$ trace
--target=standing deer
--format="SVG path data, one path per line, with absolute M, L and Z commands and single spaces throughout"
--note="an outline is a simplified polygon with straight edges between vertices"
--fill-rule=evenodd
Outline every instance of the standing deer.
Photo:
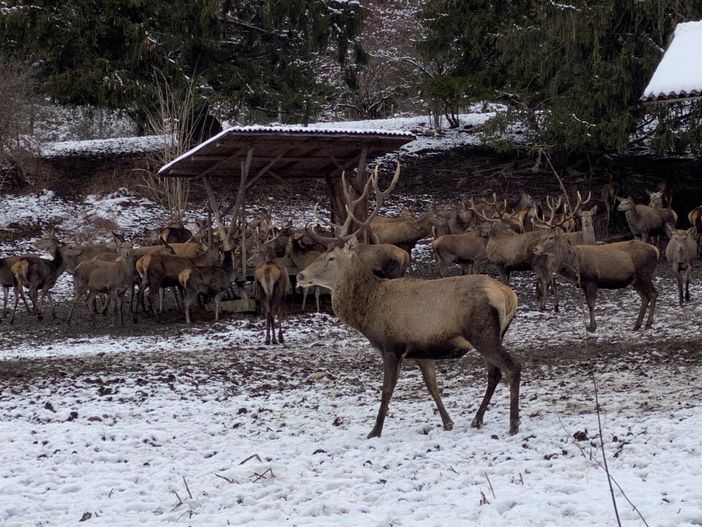
M 653 284 L 659 252 L 655 247 L 639 240 L 635 240 L 598 245 L 584 245 L 572 246 L 559 229 L 553 229 L 533 250 L 535 255 L 548 255 L 561 264 L 557 272 L 574 283 L 584 291 L 589 310 L 589 321 L 588 331 L 596 331 L 594 312 L 598 289 L 620 289 L 632 285 L 642 299 L 634 330 L 640 329 L 647 309 L 649 313 L 645 328 L 650 328 L 653 322 L 655 305 L 658 294 Z
M 483 273 L 488 261 L 486 250 L 487 239 L 477 232 L 467 232 L 463 234 L 449 234 L 440 236 L 433 241 L 431 245 L 436 257 L 436 261 L 435 274 L 442 277 L 446 276 L 450 265 L 454 263 L 461 264 L 469 274 L 478 274 Z
M 52 256 L 52 260 L 31 256 L 20 257 L 18 261 L 13 264 L 12 271 L 19 286 L 28 288 L 28 293 L 38 319 L 43 319 L 41 304 L 48 297 L 51 308 L 52 318 L 56 318 L 55 308 L 50 290 L 55 284 L 60 275 L 65 271 L 65 262 L 62 249 L 66 245 L 52 237 L 40 239 L 35 245 L 38 249 L 49 251 Z M 13 312 L 12 321 L 14 316 L 19 299 L 16 296 Z M 40 289 L 42 292 L 41 299 L 38 294 Z
M 476 275 L 428 280 L 402 278 L 387 280 L 375 276 L 359 257 L 359 245 L 355 234 L 341 228 L 336 232 L 346 238 L 343 246 L 334 246 L 298 275 L 298 284 L 305 286 L 317 285 L 331 289 L 333 310 L 341 320 L 362 332 L 383 356 L 384 376 L 380 409 L 369 438 L 381 435 L 388 408 L 404 359 L 416 359 L 428 390 L 435 402 L 446 430 L 453 429 L 453 424 L 442 402 L 436 380 L 434 361 L 460 357 L 475 346 L 488 364 L 488 382 L 485 395 L 472 423 L 473 427 L 479 428 L 496 387 L 504 372 L 510 384 L 510 433 L 517 433 L 519 424 L 519 399 L 520 365 L 503 349 L 501 341 L 517 309 L 517 297 L 511 289 L 486 276 Z M 377 173 L 372 175 L 364 190 L 365 195 L 371 182 L 377 195 L 375 209 L 365 221 L 371 220 L 385 198 L 393 189 L 399 177 L 399 167 L 387 190 L 380 192 L 377 183 Z M 354 208 L 347 206 L 347 224 Z
M 665 250 L 666 258 L 670 265 L 676 278 L 679 297 L 679 303 L 682 308 L 684 300 L 689 301 L 690 299 L 689 287 L 692 265 L 697 256 L 698 236 L 697 229 L 693 227 L 687 230 L 670 230 L 668 234 L 670 239 Z
M 594 206 L 590 211 L 580 211 L 578 215 L 581 221 L 581 230 L 573 232 L 567 233 L 565 235 L 569 242 L 573 245 L 593 245 L 597 243 L 594 225 L 594 219 L 597 213 L 597 206 Z
M 13 288 L 15 298 L 21 298 L 28 313 L 30 312 L 30 310 L 23 292 L 12 270 L 12 267 L 21 257 L 6 257 L 4 258 L 0 258 L 0 285 L 3 290 L 3 310 L 0 318 L 4 318 L 7 314 L 8 309 L 7 308 L 8 303 L 9 289 Z M 11 325 L 14 321 L 14 311 L 13 316 L 10 321 Z
M 228 290 L 236 278 L 237 271 L 234 265 L 233 252 L 230 241 L 225 239 L 223 260 L 221 265 L 203 266 L 197 266 L 183 270 L 179 275 L 179 282 L 185 293 L 183 304 L 186 322 L 191 324 L 190 307 L 200 294 L 214 298 L 215 308 L 215 320 L 219 321 L 219 312 L 222 295 Z
M 290 286 L 290 281 L 286 268 L 276 261 L 275 251 L 271 240 L 264 243 L 250 260 L 258 262 L 255 271 L 255 295 L 259 300 L 262 312 L 266 322 L 266 332 L 265 345 L 284 343 L 282 324 L 284 313 L 284 300 Z M 278 320 L 278 336 L 276 339 L 275 322 L 276 316 Z
M 642 204 L 635 204 L 632 198 L 618 198 L 619 202 L 618 210 L 624 212 L 626 219 L 631 231 L 635 238 L 640 238 L 643 242 L 648 242 L 649 238 L 654 238 L 655 245 L 659 247 L 660 241 L 660 235 L 664 233 L 669 229 L 675 229 L 675 225 L 677 221 L 677 214 L 672 209 L 655 209 Z
M 368 437 L 377 437 L 381 435 L 388 408 L 404 359 L 416 359 L 428 390 L 435 402 L 446 430 L 452 430 L 453 424 L 442 402 L 436 380 L 434 361 L 461 357 L 475 346 L 488 365 L 488 382 L 485 395 L 472 423 L 473 427 L 479 428 L 496 387 L 504 372 L 510 385 L 510 433 L 517 433 L 519 425 L 519 399 L 520 365 L 503 349 L 501 341 L 517 309 L 517 296 L 510 288 L 484 275 L 471 275 L 430 280 L 399 279 L 385 280 L 374 276 L 356 255 L 357 241 L 353 235 L 344 246 L 332 248 L 297 276 L 302 286 L 318 285 L 331 290 L 333 310 L 340 319 L 365 335 L 373 346 L 382 353 L 384 374 L 381 404 L 374 426 Z
M 114 327 L 119 316 L 120 325 L 124 324 L 123 309 L 123 298 L 126 291 L 132 288 L 133 284 L 134 264 L 132 256 L 132 242 L 121 242 L 119 250 L 120 257 L 115 261 L 105 261 L 95 260 L 82 262 L 76 269 L 75 277 L 77 290 L 87 289 L 88 293 L 86 302 L 91 318 L 92 324 L 95 325 L 95 316 L 96 312 L 95 299 L 98 294 L 107 294 L 109 298 L 108 305 L 112 306 L 113 319 L 112 323 Z M 69 324 L 76 304 L 79 297 L 77 295 L 69 315 Z M 87 281 L 82 283 L 83 272 L 82 267 L 86 267 Z

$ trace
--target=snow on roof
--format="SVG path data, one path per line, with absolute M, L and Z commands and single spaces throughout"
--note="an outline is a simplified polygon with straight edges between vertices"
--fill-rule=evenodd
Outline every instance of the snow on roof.
M 675 30 L 673 39 L 660 62 L 643 94 L 641 99 L 645 102 L 694 98 L 702 97 L 702 61 L 699 56 L 702 51 L 702 21 L 679 23 Z
M 104 155 L 131 154 L 156 151 L 165 148 L 171 136 L 165 135 L 150 136 L 126 137 L 107 139 L 76 141 L 69 141 L 42 143 L 39 147 L 39 156 L 43 158 L 55 158 L 88 155 L 100 156 Z

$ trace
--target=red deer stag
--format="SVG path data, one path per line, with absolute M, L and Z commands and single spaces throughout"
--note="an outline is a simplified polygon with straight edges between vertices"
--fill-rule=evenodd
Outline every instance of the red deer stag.
M 632 285 L 641 298 L 641 304 L 634 331 L 640 328 L 648 308 L 649 312 L 645 327 L 650 328 L 653 322 L 655 305 L 658 294 L 653 283 L 659 252 L 655 247 L 639 240 L 635 240 L 599 245 L 586 245 L 572 246 L 558 228 L 548 234 L 533 250 L 536 255 L 549 255 L 561 264 L 557 270 L 559 274 L 570 280 L 584 291 L 589 310 L 589 321 L 588 331 L 596 331 L 594 311 L 598 289 L 620 289 Z
M 488 382 L 485 395 L 472 423 L 475 428 L 482 426 L 484 414 L 503 373 L 507 376 L 510 387 L 510 433 L 517 433 L 519 424 L 519 399 L 520 365 L 502 347 L 502 339 L 516 311 L 518 298 L 510 288 L 486 276 L 476 275 L 428 280 L 418 280 L 406 278 L 382 279 L 373 274 L 358 255 L 359 245 L 353 233 L 343 246 L 334 246 L 298 275 L 298 283 L 303 286 L 317 285 L 331 289 L 333 310 L 344 322 L 362 332 L 383 356 L 384 376 L 381 403 L 375 424 L 368 437 L 377 437 L 381 435 L 388 408 L 404 359 L 416 359 L 428 390 L 435 402 L 446 430 L 453 429 L 453 424 L 442 402 L 436 380 L 434 361 L 461 357 L 475 346 L 488 364 Z M 400 167 L 387 191 L 380 193 L 377 183 L 377 172 L 369 178 L 377 194 L 386 195 L 394 188 Z M 376 208 L 368 219 L 377 212 L 384 195 L 376 200 Z
M 373 346 L 382 353 L 384 374 L 381 404 L 374 426 L 368 437 L 377 437 L 381 435 L 388 408 L 404 359 L 416 359 L 428 390 L 435 402 L 445 429 L 452 430 L 453 424 L 442 402 L 436 380 L 434 361 L 461 357 L 475 347 L 488 364 L 488 382 L 485 395 L 472 423 L 473 427 L 479 428 L 496 387 L 504 372 L 510 385 L 510 433 L 517 433 L 519 425 L 519 398 L 520 366 L 502 346 L 502 339 L 516 311 L 518 298 L 510 288 L 484 275 L 474 275 L 428 280 L 402 278 L 390 280 L 378 278 L 369 271 L 356 254 L 358 245 L 354 235 L 344 246 L 331 249 L 298 275 L 298 282 L 304 286 L 318 285 L 330 289 L 334 312 L 344 322 L 364 334 Z
M 693 227 L 687 230 L 672 230 L 668 232 L 670 240 L 666 247 L 665 251 L 666 259 L 670 265 L 676 278 L 680 306 L 683 306 L 684 300 L 689 301 L 690 299 L 689 287 L 690 279 L 693 263 L 697 256 L 698 238 L 697 228 Z

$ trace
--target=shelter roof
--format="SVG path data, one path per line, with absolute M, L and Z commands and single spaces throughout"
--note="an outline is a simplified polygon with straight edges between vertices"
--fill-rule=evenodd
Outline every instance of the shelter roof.
M 414 135 L 408 132 L 354 129 L 344 129 L 292 126 L 249 126 L 229 128 L 190 150 L 162 167 L 158 173 L 163 176 L 184 177 L 214 176 L 231 177 L 240 175 L 242 165 L 250 149 L 254 149 L 250 169 L 252 173 L 262 175 L 267 172 L 282 178 L 325 177 L 331 174 L 356 167 L 363 148 L 368 150 L 364 159 L 369 160 L 390 152 L 415 139 Z
M 679 23 L 675 30 L 673 39 L 663 56 L 641 98 L 645 102 L 685 100 L 694 99 L 702 97 L 702 60 L 699 55 L 702 50 L 702 21 Z

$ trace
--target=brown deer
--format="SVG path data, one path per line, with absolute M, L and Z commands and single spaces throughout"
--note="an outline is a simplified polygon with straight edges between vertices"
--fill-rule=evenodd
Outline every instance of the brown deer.
M 573 232 L 567 233 L 565 235 L 569 242 L 573 245 L 593 245 L 597 243 L 594 225 L 594 219 L 597 213 L 597 206 L 594 206 L 590 211 L 581 211 L 577 213 L 581 221 L 581 230 Z
M 384 366 L 384 377 L 381 404 L 374 426 L 368 437 L 380 436 L 392 394 L 405 358 L 417 360 L 427 387 L 437 406 L 445 429 L 451 430 L 454 425 L 442 403 L 436 380 L 434 360 L 460 357 L 473 347 L 477 348 L 488 364 L 488 383 L 485 395 L 472 423 L 474 427 L 482 426 L 484 414 L 503 372 L 507 376 L 510 386 L 510 433 L 517 433 L 519 424 L 518 400 L 519 396 L 520 366 L 502 347 L 501 341 L 516 311 L 517 297 L 511 289 L 485 276 L 469 276 L 428 280 L 400 278 L 388 280 L 377 277 L 362 260 L 359 254 L 360 248 L 355 233 L 347 234 L 352 208 L 348 205 L 345 226 L 335 230 L 346 241 L 343 246 L 335 245 L 298 275 L 298 283 L 303 286 L 319 285 L 331 289 L 333 310 L 344 322 L 361 331 L 382 354 Z M 399 177 L 399 167 L 387 190 L 381 192 L 377 183 L 377 172 L 372 175 L 364 189 L 365 195 L 372 183 L 376 196 L 375 208 L 365 221 L 370 221 L 387 195 L 392 191 Z
M 618 197 L 619 204 L 618 210 L 624 212 L 626 219 L 631 231 L 635 238 L 639 238 L 646 243 L 652 237 L 656 246 L 660 245 L 660 235 L 664 233 L 669 229 L 675 229 L 675 225 L 677 221 L 677 214 L 672 209 L 655 209 L 642 204 L 635 204 L 631 197 L 623 198 Z
M 258 248 L 258 252 L 249 260 L 256 263 L 255 276 L 255 297 L 259 300 L 262 313 L 266 321 L 266 330 L 265 345 L 284 343 L 282 321 L 284 314 L 284 300 L 290 286 L 290 281 L 286 268 L 276 261 L 275 251 L 271 239 Z M 276 316 L 278 320 L 278 334 L 277 339 L 275 320 Z
M 533 250 L 536 255 L 548 255 L 560 264 L 557 272 L 574 283 L 584 291 L 589 310 L 589 320 L 588 331 L 596 331 L 594 311 L 598 289 L 620 289 L 632 285 L 642 299 L 634 330 L 640 328 L 648 308 L 649 312 L 645 327 L 650 328 L 653 322 L 655 305 L 658 294 L 653 283 L 659 252 L 655 247 L 639 240 L 635 240 L 598 245 L 583 245 L 573 246 L 567 240 L 560 229 L 553 229 Z
M 163 310 L 164 289 L 168 287 L 180 288 L 179 276 L 182 271 L 197 266 L 209 266 L 218 264 L 220 256 L 218 249 L 210 249 L 193 257 L 188 257 L 166 254 L 151 254 L 144 256 L 149 258 L 148 262 L 144 265 L 136 267 L 141 279 L 139 290 L 139 304 L 143 304 L 144 293 L 148 288 L 148 297 L 151 309 L 158 321 Z M 156 301 L 157 295 L 159 300 L 158 307 Z
M 375 424 L 368 437 L 377 437 L 381 435 L 388 408 L 404 359 L 415 359 L 419 365 L 426 385 L 436 404 L 445 429 L 452 430 L 453 424 L 442 402 L 436 380 L 434 361 L 461 357 L 475 347 L 488 364 L 488 382 L 485 395 L 472 423 L 473 427 L 479 428 L 496 387 L 504 372 L 510 385 L 510 433 L 517 433 L 519 425 L 519 399 L 520 365 L 503 349 L 501 341 L 517 309 L 517 296 L 510 288 L 484 275 L 474 275 L 428 280 L 401 278 L 393 280 L 380 279 L 371 273 L 356 254 L 358 244 L 354 235 L 344 246 L 331 249 L 298 275 L 298 282 L 304 286 L 318 285 L 331 290 L 333 310 L 340 319 L 365 335 L 373 346 L 381 352 L 384 366 L 384 376 L 381 403 Z
M 451 264 L 456 263 L 464 266 L 464 272 L 466 271 L 470 274 L 478 274 L 483 273 L 488 261 L 486 251 L 487 239 L 476 231 L 460 234 L 449 234 L 440 236 L 433 241 L 431 245 L 436 257 L 436 263 L 435 272 L 438 276 L 445 277 Z
M 12 267 L 21 257 L 6 257 L 4 258 L 0 258 L 0 285 L 3 289 L 3 310 L 0 318 L 4 318 L 7 314 L 8 310 L 7 308 L 8 304 L 9 291 L 12 287 L 15 298 L 21 298 L 28 313 L 30 312 L 24 293 L 12 271 Z M 14 321 L 14 311 L 13 316 L 10 321 L 11 325 Z
M 119 316 L 120 325 L 124 324 L 123 307 L 123 299 L 125 292 L 133 287 L 134 262 L 132 252 L 132 244 L 128 242 L 121 242 L 119 249 L 119 258 L 115 261 L 103 261 L 95 259 L 82 262 L 77 266 L 74 276 L 75 281 L 74 288 L 76 292 L 67 322 L 70 324 L 77 302 L 84 291 L 88 292 L 86 301 L 93 326 L 95 324 L 96 304 L 95 300 L 98 294 L 107 294 L 109 299 L 107 305 L 112 306 L 113 319 L 111 323 L 114 327 Z
M 433 209 L 429 209 L 424 215 L 416 219 L 394 222 L 380 222 L 375 219 L 370 222 L 370 227 L 377 243 L 382 244 L 392 244 L 397 246 L 406 251 L 411 257 L 411 251 L 416 245 L 418 241 L 431 235 L 434 227 L 442 226 L 442 222 L 436 215 Z
M 41 303 L 48 298 L 51 308 L 52 318 L 56 318 L 54 302 L 50 291 L 59 277 L 65 270 L 65 262 L 62 249 L 66 245 L 51 237 L 41 239 L 35 243 L 36 249 L 47 250 L 52 255 L 52 260 L 31 256 L 20 257 L 18 261 L 13 264 L 12 271 L 19 286 L 28 288 L 28 293 L 38 320 L 43 318 Z M 19 298 L 16 297 L 12 317 L 13 321 Z M 40 289 L 42 292 L 41 299 L 38 294 Z
M 214 298 L 215 310 L 215 320 L 219 321 L 219 312 L 222 295 L 229 289 L 236 278 L 237 270 L 234 265 L 234 252 L 229 241 L 225 239 L 223 260 L 221 265 L 205 266 L 199 266 L 186 269 L 179 274 L 179 282 L 185 293 L 183 304 L 186 322 L 191 324 L 190 309 L 193 302 L 197 300 L 199 294 Z
M 686 230 L 670 230 L 668 233 L 670 239 L 665 250 L 666 259 L 671 266 L 676 279 L 679 297 L 679 303 L 682 308 L 684 300 L 689 301 L 690 299 L 689 287 L 690 279 L 693 263 L 697 256 L 698 238 L 697 228 L 693 227 Z

